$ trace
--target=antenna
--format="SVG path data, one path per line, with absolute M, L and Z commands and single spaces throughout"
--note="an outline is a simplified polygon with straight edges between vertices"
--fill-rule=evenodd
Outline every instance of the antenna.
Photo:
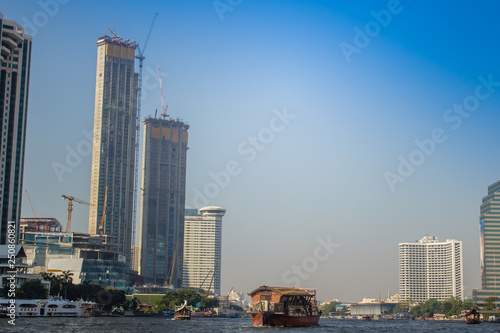
M 165 106 L 163 89 L 161 73 L 161 70 L 158 66 L 159 78 L 159 82 L 161 93 L 162 112 L 161 115 L 164 119 L 169 116 L 167 113 L 168 106 L 169 105 Z

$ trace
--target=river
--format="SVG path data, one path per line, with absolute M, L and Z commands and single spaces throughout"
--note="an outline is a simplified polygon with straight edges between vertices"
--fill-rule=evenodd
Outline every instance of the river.
M 20 332 L 24 333 L 31 332 L 57 332 L 66 333 L 73 332 L 77 333 L 84 332 L 118 332 L 122 333 L 151 332 L 160 333 L 167 332 L 178 333 L 191 332 L 195 333 L 244 332 L 262 333 L 273 332 L 284 332 L 289 331 L 294 333 L 305 332 L 419 332 L 427 331 L 436 332 L 500 332 L 500 324 L 484 323 L 477 325 L 468 325 L 463 322 L 413 321 L 385 320 L 364 321 L 360 320 L 340 320 L 324 318 L 320 320 L 320 326 L 305 328 L 253 327 L 250 318 L 239 318 L 235 319 L 225 318 L 198 318 L 186 321 L 177 321 L 169 319 L 154 317 L 99 317 L 95 318 L 17 318 L 14 326 L 9 325 L 6 319 L 0 317 L 0 332 Z

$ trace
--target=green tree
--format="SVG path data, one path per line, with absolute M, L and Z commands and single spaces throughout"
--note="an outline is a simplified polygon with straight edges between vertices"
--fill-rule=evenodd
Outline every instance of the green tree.
M 420 313 L 420 317 L 431 317 L 436 313 L 441 313 L 442 308 L 441 307 L 441 303 L 435 299 L 430 299 L 421 305 Z
M 483 310 L 490 311 L 496 309 L 496 305 L 497 297 L 492 296 L 485 299 L 484 304 L 485 302 L 485 307 L 484 305 Z
M 218 306 L 219 304 L 218 300 L 214 297 L 209 297 L 209 295 L 205 295 L 207 294 L 203 295 L 201 300 L 200 303 L 199 309 L 203 311 L 210 310 Z
M 175 305 L 180 305 L 184 303 L 184 300 L 186 300 L 188 305 L 192 306 L 196 306 L 196 304 L 202 302 L 202 296 L 195 291 L 187 289 L 180 289 L 182 290 L 173 291 L 169 292 L 158 301 L 156 305 L 154 310 L 159 312 L 164 311 L 168 309 L 173 310 L 175 307 Z
M 71 270 L 66 270 L 68 271 L 63 271 L 60 279 L 61 289 L 61 291 L 63 286 L 64 286 L 65 296 L 65 300 L 67 297 L 67 289 L 68 285 L 71 285 L 73 281 L 72 277 L 73 275 L 74 274 L 69 271 Z
M 28 280 L 22 284 L 20 288 L 16 292 L 16 298 L 23 299 L 46 299 L 48 296 L 48 291 L 45 285 L 43 285 L 40 279 L 34 279 L 32 280 Z
M 336 307 L 337 303 L 335 302 L 331 302 L 327 304 L 321 309 L 323 315 L 327 316 L 330 314 L 328 313 L 332 313 L 336 312 Z

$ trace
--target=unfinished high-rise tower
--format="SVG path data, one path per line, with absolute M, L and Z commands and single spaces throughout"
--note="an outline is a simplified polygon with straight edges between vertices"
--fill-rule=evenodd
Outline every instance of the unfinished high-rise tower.
M 89 223 L 89 233 L 109 235 L 109 242 L 117 243 L 117 251 L 122 252 L 129 262 L 132 242 L 134 169 L 136 133 L 138 75 L 134 69 L 136 43 L 125 41 L 116 35 L 112 37 L 104 36 L 98 39 L 94 125 L 92 162 Z

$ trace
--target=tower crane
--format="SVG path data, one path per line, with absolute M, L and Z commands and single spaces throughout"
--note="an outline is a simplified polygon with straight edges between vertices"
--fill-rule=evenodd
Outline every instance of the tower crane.
M 135 58 L 139 60 L 138 92 L 137 108 L 136 127 L 136 133 L 135 156 L 135 169 L 134 176 L 133 207 L 132 230 L 132 244 L 135 244 L 136 223 L 137 213 L 137 194 L 138 184 L 139 162 L 140 129 L 141 121 L 141 110 L 142 88 L 142 84 L 143 62 L 145 58 L 144 53 L 156 19 L 159 13 L 155 13 L 150 27 L 147 36 L 141 49 L 140 45 L 137 46 L 138 50 L 138 54 Z
M 63 194 L 61 195 L 64 199 L 68 200 L 68 216 L 66 232 L 71 232 L 71 218 L 73 207 L 73 201 L 90 206 L 91 204 L 82 200 L 76 198 L 72 196 L 68 196 Z

